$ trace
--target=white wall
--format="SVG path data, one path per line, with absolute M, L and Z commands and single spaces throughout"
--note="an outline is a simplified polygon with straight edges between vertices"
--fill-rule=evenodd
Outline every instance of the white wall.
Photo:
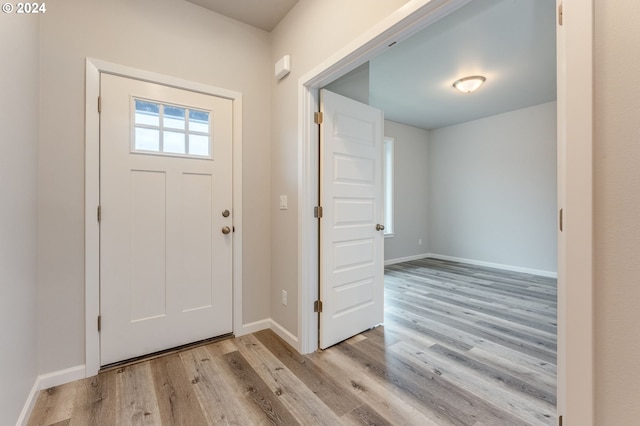
M 549 272 L 557 272 L 556 227 L 556 104 L 553 102 L 431 131 L 429 145 L 429 251 L 434 254 Z
M 391 121 L 385 120 L 385 136 L 394 138 L 394 237 L 386 238 L 384 252 L 385 261 L 403 259 L 428 253 L 428 223 L 429 211 L 428 192 L 429 131 Z M 418 244 L 421 238 L 422 245 Z
M 0 56 L 2 63 L 0 70 L 0 303 L 0 424 L 5 425 L 15 424 L 37 377 L 37 325 L 36 321 L 37 261 L 37 204 L 38 82 L 38 18 L 34 16 L 21 16 L 3 13 L 0 17 Z
M 594 147 L 594 227 L 595 249 L 594 257 L 595 275 L 595 415 L 597 425 L 626 425 L 637 424 L 640 417 L 640 334 L 637 329 L 640 319 L 640 76 L 640 57 L 637 53 L 640 42 L 640 1 L 615 2 L 604 0 L 595 0 L 594 61 L 595 112 Z
M 41 20 L 40 37 L 40 157 L 38 330 L 39 334 L 39 373 L 47 373 L 84 364 L 84 74 L 85 58 L 89 57 L 243 92 L 243 207 L 244 211 L 243 272 L 243 323 L 269 318 L 270 266 L 270 116 L 270 76 L 272 72 L 268 33 L 216 14 L 186 1 L 164 0 L 121 0 L 99 1 L 68 0 L 49 5 Z
M 297 323 L 298 313 L 298 243 L 299 237 L 297 204 L 298 200 L 298 85 L 298 79 L 316 67 L 343 47 L 404 4 L 407 0 L 300 0 L 272 33 L 272 64 L 286 54 L 291 54 L 291 73 L 279 82 L 272 81 L 272 170 L 271 229 L 273 234 L 272 247 L 272 271 L 271 314 L 273 319 L 294 335 L 298 335 Z M 289 210 L 279 210 L 279 197 L 288 194 Z M 288 292 L 288 306 L 283 306 L 280 301 L 281 289 Z

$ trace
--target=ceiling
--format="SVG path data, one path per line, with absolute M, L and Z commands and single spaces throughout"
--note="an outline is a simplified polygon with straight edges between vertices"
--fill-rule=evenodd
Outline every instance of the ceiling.
M 188 1 L 223 15 L 267 31 L 271 31 L 293 7 L 299 0 L 186 0 Z
M 555 0 L 474 0 L 410 38 L 393 46 L 369 62 L 369 103 L 383 110 L 387 119 L 426 129 L 435 129 L 556 100 Z M 186 0 L 226 16 L 269 31 L 288 13 L 298 0 Z M 487 80 L 477 92 L 465 95 L 451 87 L 454 80 L 470 75 L 484 75 Z
M 387 119 L 426 129 L 434 129 L 556 100 L 555 0 L 480 0 L 473 1 L 410 38 L 395 45 L 369 62 L 369 103 L 383 110 Z M 471 75 L 484 75 L 487 81 L 475 93 L 463 94 L 452 87 L 454 80 Z

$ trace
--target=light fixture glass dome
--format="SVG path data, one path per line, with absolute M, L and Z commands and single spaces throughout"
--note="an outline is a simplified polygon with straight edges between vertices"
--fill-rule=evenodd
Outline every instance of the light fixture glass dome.
M 455 81 L 452 86 L 464 93 L 470 93 L 478 89 L 486 80 L 485 76 L 469 76 Z

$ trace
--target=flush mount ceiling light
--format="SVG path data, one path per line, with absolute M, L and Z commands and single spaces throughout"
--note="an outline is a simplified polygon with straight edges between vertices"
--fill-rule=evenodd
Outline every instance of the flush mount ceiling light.
M 469 76 L 455 81 L 452 86 L 464 93 L 470 93 L 478 89 L 486 80 L 485 76 Z

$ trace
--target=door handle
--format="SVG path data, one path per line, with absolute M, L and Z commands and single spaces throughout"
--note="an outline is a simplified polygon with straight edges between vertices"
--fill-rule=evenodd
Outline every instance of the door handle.
M 378 224 L 376 226 L 376 230 L 379 231 L 383 231 L 385 229 L 384 225 Z
M 230 233 L 231 231 L 231 230 L 228 226 L 224 226 L 222 229 L 222 233 L 225 234 L 225 235 Z

